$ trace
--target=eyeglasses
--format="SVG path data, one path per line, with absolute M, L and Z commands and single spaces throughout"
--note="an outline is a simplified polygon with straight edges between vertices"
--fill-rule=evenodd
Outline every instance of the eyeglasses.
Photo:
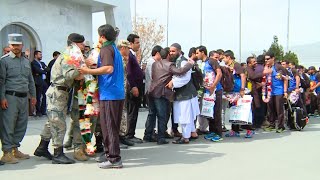
M 271 59 L 272 58 L 265 58 L 265 61 L 267 61 Z

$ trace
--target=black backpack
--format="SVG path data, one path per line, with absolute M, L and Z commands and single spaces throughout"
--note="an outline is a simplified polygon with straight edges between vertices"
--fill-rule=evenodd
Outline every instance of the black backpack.
M 305 90 L 309 88 L 310 88 L 310 79 L 304 72 L 301 76 L 300 74 L 300 79 L 301 87 Z
M 191 78 L 192 82 L 195 87 L 197 91 L 200 90 L 203 84 L 203 76 L 202 71 L 199 67 L 198 64 L 194 64 L 193 68 L 192 66 L 192 71 Z

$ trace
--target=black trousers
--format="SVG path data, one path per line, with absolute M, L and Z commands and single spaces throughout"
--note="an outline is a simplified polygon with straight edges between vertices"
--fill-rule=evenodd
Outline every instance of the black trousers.
M 43 84 L 37 85 L 36 86 L 36 97 L 37 101 L 36 106 L 36 113 L 39 114 L 46 114 L 46 94 L 45 94 L 48 88 L 48 86 L 46 82 L 41 83 Z
M 129 90 L 126 95 L 127 97 L 127 103 L 126 105 L 127 109 L 128 127 L 128 131 L 126 135 L 127 138 L 131 138 L 135 136 L 136 125 L 137 123 L 138 118 L 139 108 L 141 104 L 141 100 L 142 92 L 140 87 L 139 90 L 139 95 L 138 97 L 134 97 L 132 93 Z
M 113 101 L 100 101 L 100 121 L 103 138 L 103 143 L 105 147 L 106 155 L 108 160 L 113 163 L 119 161 L 120 159 L 121 161 L 119 141 L 120 143 L 119 136 L 120 126 L 122 114 L 123 105 L 124 101 L 122 100 L 115 100 Z
M 267 104 L 263 102 L 261 97 L 260 95 L 261 101 L 260 100 L 260 105 L 258 108 L 253 101 L 252 105 L 252 109 L 253 121 L 253 127 L 256 128 L 261 128 L 262 125 L 265 119 L 266 114 L 266 110 Z
M 284 128 L 284 99 L 283 95 L 278 95 L 276 96 L 271 96 L 270 101 L 269 100 L 267 107 L 268 105 L 268 111 L 269 115 L 268 119 L 270 123 L 270 127 L 271 126 L 275 127 L 275 121 L 278 120 L 278 128 Z
M 222 119 L 221 115 L 222 109 L 222 96 L 223 92 L 222 90 L 214 92 L 216 93 L 216 99 L 214 109 L 214 119 L 210 118 L 208 118 L 209 130 L 211 132 L 213 132 L 221 137 L 222 137 L 222 123 L 221 119 Z
M 172 128 L 171 127 L 172 131 L 176 131 L 174 132 L 178 131 L 178 123 L 174 123 L 173 107 L 173 103 L 171 102 L 170 102 L 167 108 L 168 108 L 167 111 L 167 123 L 166 123 L 167 125 L 170 119 L 171 119 Z M 170 117 L 171 115 L 171 118 Z

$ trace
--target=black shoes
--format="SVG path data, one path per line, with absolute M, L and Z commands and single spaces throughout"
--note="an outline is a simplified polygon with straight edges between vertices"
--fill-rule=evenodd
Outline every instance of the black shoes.
M 150 137 L 144 136 L 143 140 L 146 142 L 157 142 L 157 139 L 153 137 Z
M 131 141 L 131 142 L 140 144 L 143 143 L 143 140 L 134 136 L 132 137 L 128 137 L 127 140 Z
M 124 137 L 120 137 L 120 143 L 121 143 L 128 146 L 134 146 L 135 143 L 128 139 Z
M 48 146 L 50 142 L 48 141 L 43 140 L 41 139 L 40 143 L 36 150 L 35 149 L 34 155 L 40 157 L 44 157 L 48 159 L 48 160 L 52 160 L 52 156 L 50 152 L 48 150 Z
M 55 148 L 54 151 L 54 155 L 52 159 L 52 164 L 74 164 L 75 162 L 75 161 L 71 159 L 66 156 L 65 155 L 63 151 L 63 147 L 58 147 L 60 148 Z
M 164 139 L 159 139 L 161 140 L 158 140 L 157 144 L 160 145 L 168 144 L 169 142 Z
M 95 135 L 96 142 L 95 145 L 96 151 L 94 152 L 99 153 L 104 152 L 104 147 L 102 141 L 103 143 L 103 137 L 100 135 Z

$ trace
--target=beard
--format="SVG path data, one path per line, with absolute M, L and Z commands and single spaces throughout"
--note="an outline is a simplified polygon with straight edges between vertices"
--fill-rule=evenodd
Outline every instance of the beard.
M 170 54 L 169 59 L 171 62 L 174 62 L 178 59 L 179 55 L 180 54 L 173 54 L 175 55 L 171 55 Z
M 20 54 L 22 52 L 21 49 L 14 48 L 13 50 L 12 48 L 12 52 L 15 54 Z

